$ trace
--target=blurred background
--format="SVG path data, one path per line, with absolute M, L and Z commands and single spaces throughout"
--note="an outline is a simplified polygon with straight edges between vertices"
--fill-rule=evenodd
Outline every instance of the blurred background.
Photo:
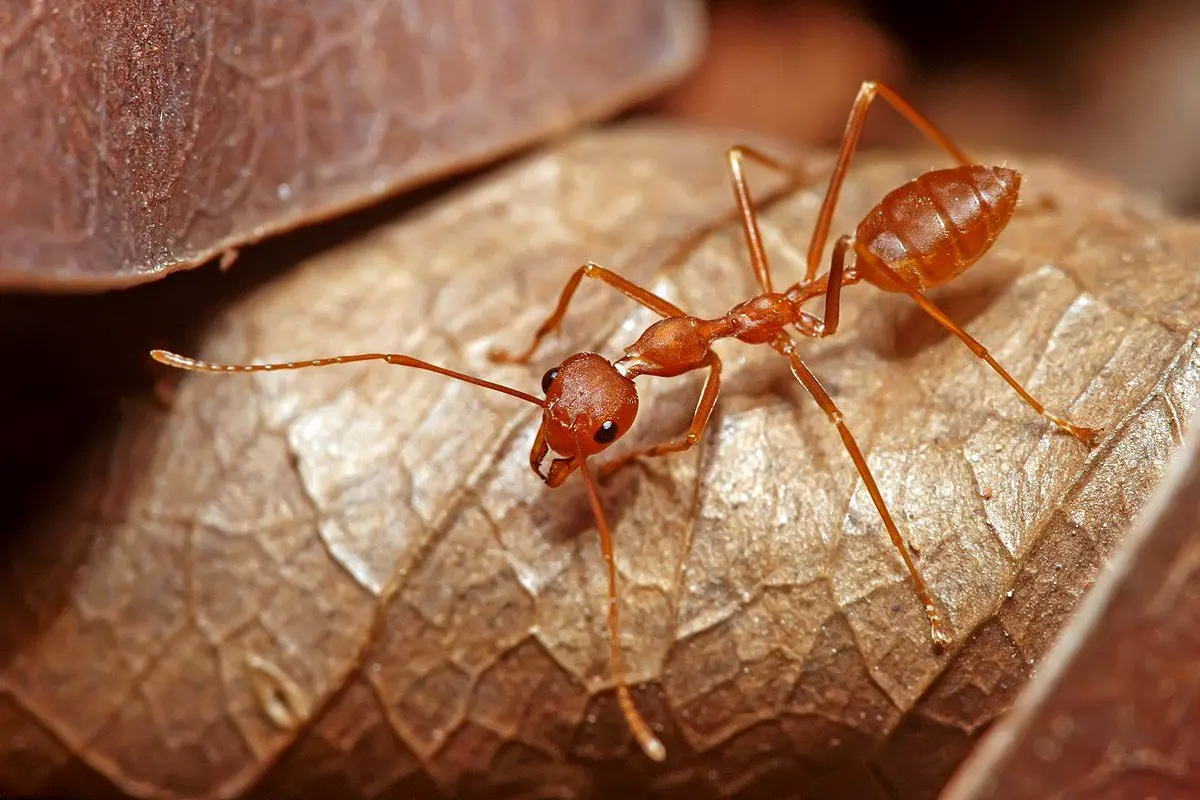
M 1162 196 L 1178 212 L 1200 211 L 1200 4 L 1192 0 L 1008 0 L 1004 2 L 869 0 L 709 0 L 712 39 L 706 59 L 687 82 L 656 102 L 653 109 L 708 124 L 740 127 L 801 143 L 836 147 L 860 81 L 871 77 L 891 83 L 970 150 L 982 147 L 1056 154 Z M 919 135 L 883 105 L 869 116 L 863 145 L 915 145 Z

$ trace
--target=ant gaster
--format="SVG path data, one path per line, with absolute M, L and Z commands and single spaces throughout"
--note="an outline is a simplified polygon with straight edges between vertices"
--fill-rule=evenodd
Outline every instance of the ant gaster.
M 634 379 L 644 376 L 669 378 L 702 368 L 708 371 L 691 424 L 681 437 L 615 458 L 599 469 L 601 479 L 637 459 L 687 450 L 701 438 L 718 398 L 722 363 L 711 347 L 716 340 L 731 338 L 749 344 L 766 344 L 785 358 L 793 375 L 815 399 L 839 434 L 912 581 L 928 617 L 933 643 L 940 648 L 951 643 L 937 608 L 888 509 L 858 445 L 835 402 L 800 357 L 786 328 L 810 338 L 830 337 L 838 328 L 841 288 L 864 281 L 884 291 L 904 293 L 998 373 L 1026 403 L 1055 426 L 1093 447 L 1101 430 L 1078 426 L 1048 411 L 975 340 L 928 299 L 924 291 L 947 283 L 983 257 L 1008 223 L 1017 205 L 1021 175 L 1008 167 L 976 165 L 895 91 L 877 82 L 865 82 L 856 98 L 811 241 L 805 278 L 781 292 L 774 291 L 753 203 L 742 170 L 747 159 L 797 179 L 792 169 L 753 148 L 737 146 L 727 150 L 728 166 L 754 273 L 762 292 L 713 320 L 693 317 L 663 298 L 590 261 L 575 271 L 562 291 L 557 306 L 535 334 L 527 349 L 515 355 L 498 350 L 490 355 L 495 362 L 528 363 L 540 342 L 559 327 L 571 299 L 584 277 L 599 280 L 661 316 L 614 363 L 595 353 L 576 353 L 543 375 L 543 398 L 399 354 L 368 353 L 273 364 L 213 364 L 155 349 L 151 355 L 162 363 L 189 370 L 230 373 L 306 368 L 371 360 L 428 370 L 521 399 L 542 408 L 542 418 L 530 454 L 530 465 L 549 487 L 558 487 L 577 469 L 583 476 L 608 571 L 611 660 L 619 701 L 632 733 L 647 756 L 661 762 L 666 750 L 636 709 L 628 691 L 619 642 L 618 597 L 612 538 L 588 461 L 620 439 L 633 425 L 639 406 Z M 889 193 L 859 224 L 854 234 L 836 239 L 827 274 L 817 276 L 837 199 L 870 104 L 879 95 L 959 163 L 955 167 L 927 172 Z M 820 318 L 802 309 L 805 302 L 824 295 L 824 314 Z M 551 450 L 555 455 L 545 473 L 541 466 Z

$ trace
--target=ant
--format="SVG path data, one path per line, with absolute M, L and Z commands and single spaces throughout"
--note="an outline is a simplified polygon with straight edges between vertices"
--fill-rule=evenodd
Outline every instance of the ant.
M 748 160 L 795 178 L 797 173 L 772 157 L 744 145 L 726 151 L 729 173 L 760 294 L 714 319 L 694 318 L 669 301 L 591 261 L 576 269 L 562 290 L 557 304 L 523 352 L 491 351 L 492 362 L 527 364 L 543 339 L 558 329 L 571 299 L 584 277 L 598 280 L 661 316 L 614 362 L 592 352 L 574 353 L 542 376 L 542 397 L 400 354 L 366 353 L 275 364 L 215 364 L 156 349 L 150 354 L 159 362 L 186 370 L 233 373 L 297 369 L 373 360 L 426 370 L 515 397 L 540 408 L 543 414 L 530 451 L 529 465 L 548 487 L 558 487 L 578 469 L 597 523 L 601 549 L 607 566 L 611 662 L 620 706 L 636 740 L 650 759 L 664 761 L 667 751 L 634 706 L 628 690 L 619 641 L 618 597 L 612 538 L 596 483 L 635 460 L 686 451 L 701 439 L 718 398 L 723 363 L 711 347 L 716 340 L 732 338 L 751 345 L 765 344 L 777 351 L 836 428 L 908 572 L 927 615 L 933 643 L 938 650 L 951 644 L 938 610 L 891 515 L 855 439 L 833 399 L 797 352 L 787 327 L 806 337 L 822 339 L 838 331 L 841 288 L 864 281 L 883 291 L 904 293 L 997 372 L 1033 410 L 1089 447 L 1094 447 L 1102 430 L 1078 426 L 1048 411 L 974 339 L 927 298 L 924 291 L 947 283 L 978 261 L 991 247 L 1016 210 L 1021 177 L 1013 168 L 976 165 L 927 119 L 889 87 L 873 81 L 863 83 L 855 100 L 810 244 L 805 279 L 780 292 L 775 292 L 743 166 Z M 887 194 L 861 221 L 853 235 L 842 235 L 834 244 L 827 274 L 816 277 L 836 202 L 871 103 L 878 95 L 959 163 L 955 167 L 927 172 Z M 614 458 L 593 474 L 587 460 L 607 449 L 632 427 L 640 404 L 634 379 L 643 376 L 670 378 L 699 369 L 708 370 L 691 423 L 682 436 Z M 805 301 L 825 296 L 822 318 L 801 309 Z M 546 471 L 542 467 L 551 450 L 555 455 Z

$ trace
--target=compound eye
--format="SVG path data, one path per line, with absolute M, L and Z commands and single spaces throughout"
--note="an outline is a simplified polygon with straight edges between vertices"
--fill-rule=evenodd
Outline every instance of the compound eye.
M 549 370 L 542 376 L 541 386 L 544 394 L 548 394 L 551 387 L 558 374 L 558 367 Z
M 614 422 L 610 420 L 604 422 L 596 431 L 593 438 L 596 443 L 601 444 L 606 444 L 610 443 L 616 439 L 618 434 L 618 425 Z

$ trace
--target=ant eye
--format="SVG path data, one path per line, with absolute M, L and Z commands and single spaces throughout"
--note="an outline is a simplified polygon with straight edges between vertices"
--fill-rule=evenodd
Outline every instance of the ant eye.
M 544 394 L 548 394 L 550 388 L 557 376 L 558 372 L 558 368 L 552 368 L 545 373 L 542 378 L 541 385 Z
M 618 432 L 618 426 L 613 421 L 609 420 L 604 422 L 596 431 L 593 438 L 596 443 L 603 444 L 610 443 L 616 439 Z

